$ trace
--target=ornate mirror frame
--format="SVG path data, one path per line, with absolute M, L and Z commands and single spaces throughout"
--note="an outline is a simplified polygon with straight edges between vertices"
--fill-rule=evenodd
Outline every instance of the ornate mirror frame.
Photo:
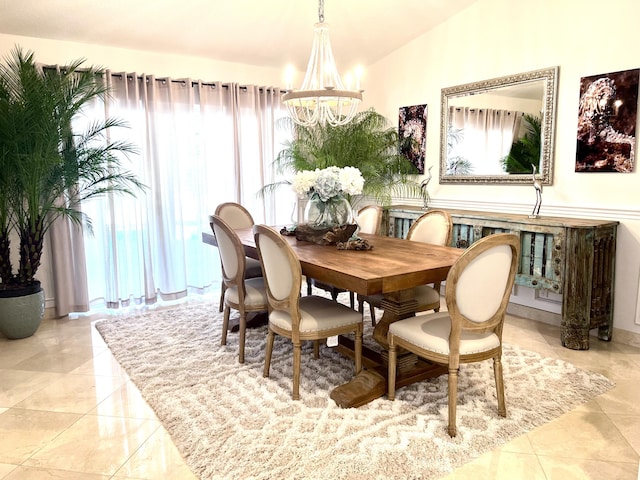
M 541 155 L 540 168 L 536 176 L 543 185 L 552 185 L 553 179 L 554 139 L 556 110 L 557 85 L 559 66 L 548 68 L 446 88 L 441 90 L 441 134 L 440 167 L 439 179 L 440 183 L 511 184 L 530 184 L 532 180 L 531 174 L 519 174 L 507 173 L 499 175 L 447 174 L 447 157 L 449 114 L 450 102 L 457 104 L 465 97 L 489 94 L 487 98 L 506 94 L 515 87 L 525 90 L 538 90 L 541 94 Z M 483 105 L 479 108 L 495 108 L 491 105 Z

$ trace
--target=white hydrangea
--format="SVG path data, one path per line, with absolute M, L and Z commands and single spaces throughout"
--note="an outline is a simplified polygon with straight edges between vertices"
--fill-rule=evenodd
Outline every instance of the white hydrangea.
M 359 169 L 354 167 L 344 167 L 339 173 L 339 177 L 342 191 L 347 194 L 354 195 L 361 194 L 363 189 L 364 183 L 364 179 Z
M 341 193 L 349 195 L 354 195 L 361 194 L 364 186 L 364 180 L 359 169 L 354 167 L 347 167 L 341 168 L 334 166 L 323 169 L 317 169 L 313 171 L 307 170 L 297 172 L 292 182 L 292 186 L 297 195 L 302 198 L 316 192 L 323 202 L 331 198 Z
M 307 196 L 314 186 L 316 180 L 318 169 L 314 171 L 306 170 L 297 172 L 293 180 L 292 185 L 294 190 L 301 199 Z

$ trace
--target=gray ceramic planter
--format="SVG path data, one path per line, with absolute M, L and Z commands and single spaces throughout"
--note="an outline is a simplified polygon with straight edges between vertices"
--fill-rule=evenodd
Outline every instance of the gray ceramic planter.
M 8 297 L 0 294 L 0 332 L 6 337 L 10 339 L 22 339 L 33 335 L 40 325 L 44 314 L 45 300 L 44 290 L 39 287 L 35 293 L 29 293 L 24 295 Z

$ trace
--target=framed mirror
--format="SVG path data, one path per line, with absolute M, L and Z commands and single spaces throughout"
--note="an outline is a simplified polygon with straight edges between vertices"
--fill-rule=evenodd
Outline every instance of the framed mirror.
M 506 184 L 531 183 L 534 167 L 538 181 L 543 185 L 551 185 L 553 180 L 554 141 L 558 71 L 558 66 L 549 68 L 441 89 L 441 122 L 440 183 L 477 183 Z

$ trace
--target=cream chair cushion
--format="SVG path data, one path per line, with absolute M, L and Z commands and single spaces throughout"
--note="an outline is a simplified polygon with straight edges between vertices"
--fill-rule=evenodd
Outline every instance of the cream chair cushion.
M 510 273 L 511 249 L 509 245 L 501 245 L 480 254 L 469 263 L 457 280 L 456 289 L 456 297 L 459 310 L 462 315 L 473 322 L 482 322 L 488 320 L 498 309 L 504 293 L 504 285 Z
M 319 332 L 353 324 L 361 321 L 361 314 L 357 311 L 345 308 L 329 299 L 317 296 L 300 297 L 299 306 L 301 315 L 300 328 L 300 333 Z M 288 312 L 280 310 L 271 312 L 269 319 L 276 327 L 291 331 L 292 327 L 291 317 Z M 327 315 L 329 312 L 332 314 L 328 319 Z
M 263 277 L 257 278 L 245 279 L 245 294 L 244 304 L 246 308 L 267 304 L 267 297 Z M 239 304 L 238 288 L 235 285 L 225 290 L 225 301 L 230 302 L 233 304 Z
M 439 245 L 445 245 L 450 234 L 450 229 L 449 220 L 445 215 L 431 214 L 420 217 L 420 221 L 415 223 L 411 231 L 411 235 L 408 240 Z
M 438 312 L 419 315 L 390 324 L 389 330 L 392 334 L 405 340 L 423 349 L 445 355 L 449 355 L 449 338 L 451 326 L 451 321 L 447 312 Z M 496 334 L 492 332 L 481 334 L 477 334 L 464 331 L 461 334 L 460 355 L 464 355 L 487 351 L 500 346 L 500 340 Z
M 357 215 L 357 221 L 360 233 L 371 234 L 377 234 L 382 220 L 382 210 L 379 206 L 374 205 L 361 208 Z

